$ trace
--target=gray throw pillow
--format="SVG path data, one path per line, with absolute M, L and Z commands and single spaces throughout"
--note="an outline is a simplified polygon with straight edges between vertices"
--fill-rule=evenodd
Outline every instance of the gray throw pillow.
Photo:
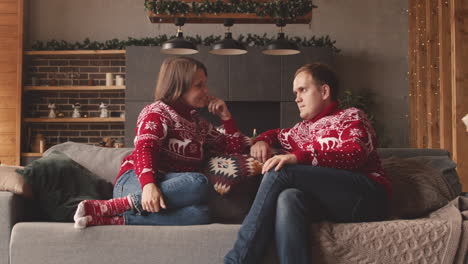
M 391 214 L 391 218 L 404 218 L 402 219 L 421 217 L 445 205 L 458 195 L 457 191 L 452 189 L 451 185 L 448 180 L 444 175 L 444 159 L 450 160 L 448 157 L 438 156 L 419 156 L 410 158 L 400 158 L 394 157 L 382 159 L 382 165 L 392 184 L 393 188 L 393 198 L 390 204 Z M 448 164 L 445 160 L 446 165 Z

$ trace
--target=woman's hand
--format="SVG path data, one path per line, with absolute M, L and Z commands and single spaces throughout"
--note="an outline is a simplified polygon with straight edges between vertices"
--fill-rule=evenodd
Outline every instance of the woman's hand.
M 145 211 L 152 212 L 159 212 L 161 208 L 167 209 L 163 198 L 162 193 L 158 187 L 153 183 L 149 183 L 145 185 L 144 184 L 142 195 L 142 207 Z
M 267 161 L 271 156 L 271 152 L 269 144 L 264 141 L 257 141 L 250 149 L 250 155 L 256 159 L 263 163 Z
M 217 98 L 213 96 L 209 96 L 208 110 L 219 117 L 223 120 L 227 120 L 231 119 L 231 114 L 225 102 L 221 99 Z
M 295 155 L 293 154 L 287 154 L 283 155 L 278 155 L 274 156 L 266 161 L 263 166 L 262 169 L 262 174 L 266 173 L 267 172 L 276 165 L 275 170 L 275 171 L 279 171 L 284 164 L 297 164 L 297 159 Z

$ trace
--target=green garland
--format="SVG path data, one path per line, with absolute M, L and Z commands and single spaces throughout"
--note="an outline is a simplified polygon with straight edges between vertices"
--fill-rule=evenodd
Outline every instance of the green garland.
M 268 16 L 276 18 L 293 19 L 297 17 L 303 16 L 310 12 L 313 8 L 317 8 L 317 6 L 313 5 L 311 0 L 293 0 L 287 1 L 277 0 L 265 2 L 257 2 L 250 0 L 231 0 L 227 1 L 219 0 L 213 1 L 205 0 L 200 3 L 197 2 L 187 3 L 179 1 L 155 0 L 145 0 L 145 9 L 157 14 L 176 15 L 192 13 L 199 15 L 203 13 L 215 14 L 224 13 L 255 13 L 257 16 L 262 17 Z
M 128 46 L 160 46 L 166 41 L 175 37 L 164 34 L 154 37 L 149 37 L 137 39 L 129 37 L 127 40 L 121 40 L 117 39 L 107 40 L 103 42 L 91 41 L 87 38 L 82 42 L 68 42 L 64 40 L 55 40 L 53 39 L 45 42 L 39 41 L 35 41 L 32 46 L 32 50 L 115 50 L 124 49 Z M 288 37 L 286 38 L 302 47 L 321 47 L 328 48 L 337 53 L 341 51 L 335 46 L 336 41 L 332 41 L 328 35 L 325 36 L 319 37 L 313 36 L 309 38 L 303 37 Z M 246 46 L 263 46 L 277 37 L 269 37 L 265 34 L 262 36 L 254 34 L 247 34 L 247 36 L 239 35 L 237 40 L 241 42 Z M 220 35 L 216 36 L 212 35 L 204 38 L 198 35 L 194 37 L 186 36 L 186 39 L 198 45 L 210 46 L 223 38 Z

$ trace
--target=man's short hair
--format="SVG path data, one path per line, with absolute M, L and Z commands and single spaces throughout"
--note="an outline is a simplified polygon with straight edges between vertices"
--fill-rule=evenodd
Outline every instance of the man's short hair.
M 318 85 L 322 85 L 327 84 L 330 88 L 331 99 L 335 101 L 338 99 L 339 88 L 338 79 L 335 72 L 331 69 L 328 65 L 320 63 L 309 63 L 311 64 L 306 64 L 299 68 L 296 72 L 294 76 L 295 78 L 300 72 L 305 72 L 311 75 Z

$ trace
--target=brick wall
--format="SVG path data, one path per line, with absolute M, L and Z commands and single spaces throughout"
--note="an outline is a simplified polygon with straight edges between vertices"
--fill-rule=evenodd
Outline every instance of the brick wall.
M 25 76 L 24 85 L 32 85 L 32 76 L 37 78 L 37 85 L 48 85 L 51 79 L 55 79 L 58 86 L 74 86 L 89 85 L 89 80 L 94 79 L 94 85 L 105 85 L 105 76 L 107 72 L 113 72 L 114 80 L 116 75 L 121 75 L 125 80 L 125 55 L 95 55 L 49 56 L 37 55 L 25 57 Z M 48 103 L 56 103 L 56 113 L 63 113 L 65 117 L 71 117 L 73 111 L 72 104 L 81 103 L 80 112 L 82 116 L 93 117 L 99 117 L 100 112 L 99 105 L 102 102 L 108 105 L 108 110 L 111 117 L 120 117 L 120 114 L 125 112 L 125 91 L 120 90 L 110 91 L 60 91 L 26 91 L 23 96 L 23 117 L 47 117 L 49 112 Z M 92 144 L 96 145 L 105 137 L 111 137 L 115 139 L 124 139 L 124 123 L 82 123 L 28 123 L 23 126 L 23 152 L 29 152 L 27 144 L 29 134 L 31 142 L 37 133 L 42 133 L 46 138 L 48 147 L 68 141 Z
M 105 73 L 109 72 L 121 75 L 125 77 L 125 55 L 75 55 L 71 56 L 39 55 L 34 56 L 28 56 L 25 65 L 26 65 L 28 74 L 25 85 L 31 85 L 32 76 L 39 78 L 40 85 L 46 85 L 50 79 L 54 78 L 58 81 L 58 85 L 87 85 L 89 79 L 94 79 L 97 85 L 105 85 Z M 72 78 L 71 74 L 75 74 Z

